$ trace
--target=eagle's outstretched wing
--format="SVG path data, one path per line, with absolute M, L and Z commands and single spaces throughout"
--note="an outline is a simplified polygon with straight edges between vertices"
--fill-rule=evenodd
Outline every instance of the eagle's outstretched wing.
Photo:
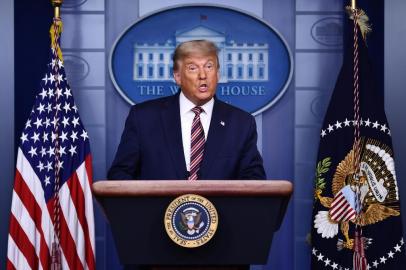
M 187 229 L 187 218 L 185 214 L 183 213 L 181 213 L 181 219 L 182 225 L 186 227 Z
M 361 216 L 357 219 L 355 223 L 362 226 L 373 224 L 377 222 L 381 221 L 391 216 L 399 216 L 400 212 L 389 207 L 379 204 L 375 203 L 377 204 L 370 204 L 365 212 L 361 214 Z
M 346 185 L 351 183 L 346 183 L 346 181 L 349 176 L 351 179 L 354 173 L 354 150 L 351 150 L 344 159 L 338 165 L 332 181 L 332 192 L 334 196 L 336 194 Z
M 196 217 L 194 221 L 196 221 L 194 223 L 195 227 L 198 227 L 200 223 L 201 217 L 201 213 L 197 213 Z

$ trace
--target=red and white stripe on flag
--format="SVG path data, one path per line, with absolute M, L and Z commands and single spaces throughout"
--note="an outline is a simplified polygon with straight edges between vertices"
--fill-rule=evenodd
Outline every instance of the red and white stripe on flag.
M 51 259 L 50 254 L 52 242 L 54 238 L 54 229 L 52 220 L 54 200 L 50 199 L 46 202 L 42 185 L 36 173 L 20 148 L 19 147 L 16 169 L 16 173 L 13 192 L 8 241 L 7 262 L 7 269 L 49 269 Z M 95 249 L 93 205 L 91 191 L 92 176 L 91 157 L 89 153 L 84 161 L 61 187 L 59 192 L 61 215 L 60 220 L 61 236 L 60 243 L 62 254 L 62 269 L 95 269 L 95 258 L 94 253 Z
M 352 206 L 355 202 L 355 198 L 353 192 L 349 189 L 351 188 L 347 186 L 338 192 L 335 196 L 332 203 L 329 211 L 330 217 L 333 220 L 337 222 L 353 220 L 356 216 L 356 212 L 353 206 Z

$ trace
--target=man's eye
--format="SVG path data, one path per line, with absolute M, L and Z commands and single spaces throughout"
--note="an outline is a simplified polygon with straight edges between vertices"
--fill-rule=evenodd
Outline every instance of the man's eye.
M 197 67 L 193 65 L 189 65 L 191 66 L 188 66 L 188 70 L 190 71 L 194 71 L 198 68 Z
M 210 71 L 214 69 L 214 64 L 210 63 L 209 63 L 205 65 L 206 70 Z

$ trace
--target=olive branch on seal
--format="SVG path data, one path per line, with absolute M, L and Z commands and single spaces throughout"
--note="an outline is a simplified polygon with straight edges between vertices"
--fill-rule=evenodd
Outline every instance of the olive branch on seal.
M 179 222 L 178 225 L 182 231 L 186 231 L 188 228 L 183 225 L 182 222 Z
M 326 186 L 326 182 L 324 177 L 323 176 L 322 178 L 323 174 L 327 173 L 332 162 L 331 161 L 331 157 L 327 157 L 322 160 L 318 162 L 316 169 L 315 180 L 315 196 L 317 199 L 319 194 L 320 195 L 325 188 Z

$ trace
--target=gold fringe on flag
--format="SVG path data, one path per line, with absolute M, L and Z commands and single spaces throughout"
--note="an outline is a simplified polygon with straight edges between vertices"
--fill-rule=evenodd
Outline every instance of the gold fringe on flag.
M 63 62 L 63 58 L 61 49 L 59 45 L 58 40 L 63 30 L 63 25 L 62 21 L 58 18 L 54 18 L 54 21 L 50 28 L 51 45 L 52 47 L 53 48 L 57 50 L 57 54 L 59 59 Z
M 361 32 L 362 38 L 363 36 L 364 41 L 366 41 L 366 37 L 372 30 L 371 26 L 369 22 L 369 18 L 365 12 L 364 10 L 357 8 L 358 15 L 357 18 L 357 23 Z M 353 9 L 351 6 L 347 6 L 346 9 L 347 12 L 350 19 L 354 19 L 353 13 Z

